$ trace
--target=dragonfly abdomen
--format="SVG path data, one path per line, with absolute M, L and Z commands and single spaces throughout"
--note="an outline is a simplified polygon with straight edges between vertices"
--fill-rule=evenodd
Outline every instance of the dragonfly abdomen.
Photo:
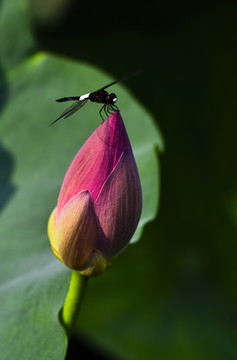
M 58 102 L 62 102 L 74 100 L 78 100 L 81 98 L 77 96 L 78 97 L 66 97 L 55 100 Z

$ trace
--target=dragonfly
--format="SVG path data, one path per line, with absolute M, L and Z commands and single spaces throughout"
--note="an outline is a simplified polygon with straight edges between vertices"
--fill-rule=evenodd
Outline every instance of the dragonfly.
M 102 114 L 103 110 L 107 116 L 112 113 L 119 108 L 115 104 L 117 101 L 117 97 L 115 93 L 107 93 L 106 89 L 116 84 L 136 75 L 141 72 L 145 70 L 145 68 L 134 73 L 125 76 L 108 84 L 97 90 L 80 96 L 63 97 L 56 100 L 57 102 L 61 102 L 74 101 L 74 103 L 69 107 L 55 120 L 48 126 L 52 125 L 62 118 L 66 119 L 67 118 L 72 115 L 80 109 L 89 102 L 93 102 L 103 104 L 103 105 L 99 112 L 103 122 L 104 120 Z

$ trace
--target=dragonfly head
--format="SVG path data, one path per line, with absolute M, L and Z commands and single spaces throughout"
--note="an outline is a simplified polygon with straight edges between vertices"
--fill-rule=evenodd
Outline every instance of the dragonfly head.
M 117 98 L 115 94 L 114 93 L 110 93 L 109 95 L 108 93 L 108 103 L 112 104 L 116 102 L 117 100 Z

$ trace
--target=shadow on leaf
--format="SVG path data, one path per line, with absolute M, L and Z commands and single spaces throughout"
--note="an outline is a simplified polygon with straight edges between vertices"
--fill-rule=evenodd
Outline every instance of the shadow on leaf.
M 1 166 L 0 179 L 0 212 L 2 211 L 4 207 L 11 197 L 15 191 L 16 190 L 16 186 L 12 184 L 11 183 L 11 176 L 13 171 L 14 165 L 14 160 L 11 154 L 0 145 L 0 162 Z
M 90 340 L 82 334 L 80 332 L 79 336 L 74 335 L 69 341 L 67 353 L 65 360 L 78 360 L 84 358 L 88 358 L 99 360 L 121 360 L 120 358 L 116 357 L 107 351 L 106 351 Z

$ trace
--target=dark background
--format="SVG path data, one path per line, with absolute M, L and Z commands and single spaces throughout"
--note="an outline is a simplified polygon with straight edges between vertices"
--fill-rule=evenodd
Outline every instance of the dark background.
M 144 235 L 140 242 L 128 250 L 128 257 L 133 252 L 157 259 L 151 269 L 145 269 L 145 274 L 153 283 L 151 294 L 158 296 L 167 306 L 169 316 L 163 319 L 163 332 L 157 334 L 158 338 L 166 340 L 174 319 L 182 319 L 181 329 L 187 327 L 196 340 L 191 343 L 181 336 L 180 346 L 184 351 L 178 351 L 171 358 L 165 351 L 161 352 L 161 359 L 197 359 L 196 352 L 203 355 L 201 359 L 236 359 L 237 329 L 237 270 L 236 261 L 237 239 L 237 205 L 236 136 L 237 132 L 236 103 L 237 86 L 236 77 L 237 52 L 236 41 L 236 24 L 237 6 L 235 2 L 223 1 L 187 2 L 183 1 L 149 2 L 107 1 L 99 2 L 71 1 L 55 5 L 53 1 L 46 1 L 43 7 L 37 6 L 37 1 L 31 1 L 32 25 L 38 40 L 39 48 L 91 63 L 110 73 L 116 78 L 151 64 L 150 70 L 130 80 L 126 84 L 136 96 L 151 112 L 162 130 L 166 145 L 165 153 L 161 155 L 161 203 L 157 219 L 146 227 Z M 69 345 L 68 360 L 82 358 L 75 354 L 75 349 L 83 350 L 85 356 L 93 355 L 97 359 L 114 359 L 112 355 L 104 354 L 101 348 L 93 348 L 87 340 L 74 337 Z

